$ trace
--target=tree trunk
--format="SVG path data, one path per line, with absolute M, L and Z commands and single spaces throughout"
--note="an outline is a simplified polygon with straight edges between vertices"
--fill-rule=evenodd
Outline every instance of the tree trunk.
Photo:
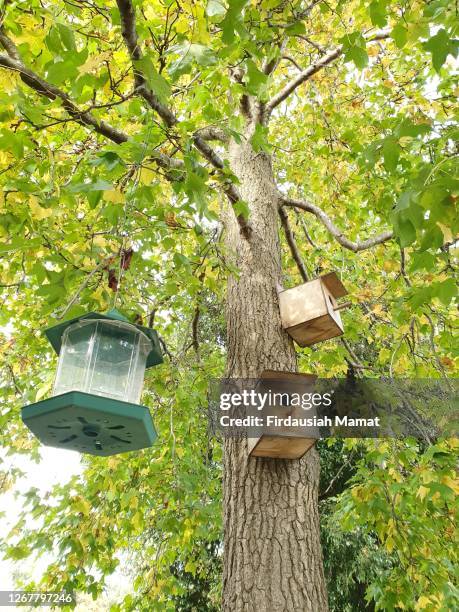
M 319 463 L 315 448 L 300 460 L 283 460 L 247 458 L 246 441 L 226 439 L 224 451 L 224 524 L 225 536 L 223 594 L 223 612 L 273 612 L 277 611 L 320 612 L 328 610 L 319 531 L 318 498 Z M 245 140 L 241 145 L 232 142 L 229 153 L 231 168 L 240 180 L 239 190 L 250 209 L 250 223 L 254 231 L 248 241 L 242 236 L 233 212 L 227 215 L 225 226 L 226 243 L 239 270 L 239 277 L 231 276 L 228 282 L 227 307 L 228 356 L 227 376 L 241 378 L 256 377 L 265 369 L 296 371 L 295 351 L 290 338 L 281 328 L 276 285 L 282 282 L 281 262 L 278 232 L 278 200 L 274 184 L 270 158 L 264 153 L 256 153 Z

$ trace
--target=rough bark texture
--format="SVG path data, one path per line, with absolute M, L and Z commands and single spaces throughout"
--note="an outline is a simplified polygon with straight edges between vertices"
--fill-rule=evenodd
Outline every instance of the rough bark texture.
M 320 541 L 317 497 L 318 493 L 319 465 L 316 451 L 312 450 L 300 460 L 277 460 L 247 457 L 246 441 L 228 440 L 224 444 L 224 518 L 225 542 L 223 588 L 223 612 L 273 612 L 277 611 L 320 612 L 328 610 Z M 278 229 L 278 195 L 274 187 L 270 158 L 263 153 L 255 153 L 247 142 L 230 145 L 230 166 L 240 181 L 239 188 L 243 199 L 249 204 L 253 232 L 249 240 L 241 236 L 240 228 L 233 215 L 228 215 L 225 226 L 227 245 L 233 254 L 241 276 L 229 278 L 227 302 L 228 354 L 227 375 L 233 377 L 257 377 L 263 369 L 297 370 L 294 348 L 287 334 L 281 328 L 276 285 L 282 282 Z

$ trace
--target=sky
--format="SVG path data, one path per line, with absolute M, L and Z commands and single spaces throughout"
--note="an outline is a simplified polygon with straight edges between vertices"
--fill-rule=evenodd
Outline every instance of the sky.
M 24 456 L 0 457 L 4 462 L 1 468 L 7 470 L 9 466 L 19 468 L 26 473 L 25 477 L 17 481 L 15 485 L 11 490 L 0 496 L 0 511 L 6 514 L 0 518 L 0 531 L 1 537 L 5 536 L 14 524 L 21 510 L 21 500 L 16 498 L 17 494 L 26 491 L 32 487 L 37 487 L 43 495 L 55 485 L 63 485 L 73 476 L 82 472 L 81 455 L 77 452 L 51 448 L 42 445 L 40 449 L 41 461 L 37 464 Z M 52 559 L 51 555 L 46 555 L 37 562 L 25 559 L 16 564 L 9 560 L 3 560 L 0 555 L 0 590 L 15 590 L 13 575 L 15 568 L 34 579 L 38 580 Z M 107 582 L 107 594 L 118 598 L 132 590 L 129 578 L 123 574 L 121 562 L 119 569 L 113 574 Z M 13 607 L 2 607 L 2 610 L 13 609 Z M 88 610 L 85 604 L 80 608 Z M 49 610 L 49 608 L 40 608 L 44 610 Z
M 43 494 L 53 486 L 57 484 L 64 484 L 74 475 L 82 472 L 82 467 L 79 453 L 51 448 L 42 446 L 40 454 L 42 459 L 38 464 L 23 456 L 4 457 L 2 466 L 7 472 L 9 467 L 16 467 L 26 473 L 26 477 L 19 480 L 12 489 L 0 497 L 0 510 L 5 512 L 5 516 L 0 518 L 0 533 L 5 535 L 14 524 L 21 509 L 21 500 L 16 498 L 16 493 L 24 492 L 33 487 L 37 487 Z M 14 584 L 12 576 L 14 565 L 10 560 L 4 560 L 0 558 L 0 590 L 14 590 Z M 32 574 L 34 578 L 38 578 L 46 566 L 46 560 L 33 566 L 27 559 L 20 562 L 21 571 Z

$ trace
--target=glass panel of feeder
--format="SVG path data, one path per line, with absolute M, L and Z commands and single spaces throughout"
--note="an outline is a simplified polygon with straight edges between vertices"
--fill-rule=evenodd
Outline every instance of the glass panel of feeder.
M 89 364 L 97 323 L 93 322 L 79 322 L 72 325 L 66 329 L 62 337 L 62 343 L 59 358 L 59 363 L 54 386 L 53 395 L 59 395 L 71 391 L 87 391 L 89 372 Z
M 132 363 L 129 382 L 129 401 L 137 404 L 140 400 L 144 379 L 147 358 L 150 352 L 152 347 L 150 339 L 145 336 L 142 332 L 138 331 L 138 342 L 136 354 L 136 358 Z
M 97 330 L 91 365 L 92 373 L 88 392 L 97 395 L 101 395 L 123 401 L 129 401 L 135 403 L 139 400 L 145 367 L 145 360 L 139 359 L 139 341 L 142 334 L 133 326 L 120 322 L 97 321 Z M 140 382 L 132 373 L 137 369 L 141 369 Z

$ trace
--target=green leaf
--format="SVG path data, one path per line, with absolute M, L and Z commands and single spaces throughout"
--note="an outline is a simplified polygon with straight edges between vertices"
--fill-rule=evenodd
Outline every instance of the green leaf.
M 86 195 L 86 197 L 90 206 L 91 210 L 95 209 L 102 198 L 103 192 L 102 190 L 96 190 L 92 191 L 89 191 Z
M 395 42 L 398 48 L 403 48 L 407 41 L 407 37 L 408 33 L 407 29 L 402 25 L 402 22 L 398 22 L 391 32 L 391 36 Z
M 416 232 L 414 227 L 411 221 L 407 219 L 404 219 L 398 214 L 394 221 L 394 231 L 399 240 L 401 248 L 404 248 L 408 246 L 413 243 L 416 239 Z
M 384 166 L 388 172 L 392 172 L 396 169 L 400 154 L 401 150 L 400 146 L 396 140 L 391 137 L 387 137 L 384 141 L 382 148 L 382 150 L 384 161 Z
M 12 253 L 19 251 L 26 251 L 40 246 L 41 242 L 39 238 L 28 239 L 22 238 L 14 238 L 10 244 L 4 244 L 0 245 L 0 254 Z
M 267 127 L 257 124 L 253 135 L 251 138 L 251 143 L 253 148 L 255 152 L 263 151 L 270 152 L 270 147 L 267 139 L 268 137 L 268 131 Z
M 163 103 L 166 102 L 170 95 L 171 89 L 168 82 L 162 75 L 158 73 L 149 57 L 145 56 L 139 60 L 134 61 L 134 66 L 142 73 L 153 92 Z
M 86 193 L 96 191 L 104 191 L 113 189 L 113 185 L 110 183 L 102 179 L 98 179 L 98 180 L 90 182 L 79 183 L 71 184 L 67 187 L 67 190 L 72 193 Z
M 243 25 L 242 20 L 243 9 L 248 2 L 248 0 L 228 0 L 228 9 L 224 18 L 220 23 L 222 30 L 222 41 L 226 44 L 230 44 L 234 41 L 236 32 L 241 38 L 246 35 L 246 31 Z
M 48 32 L 47 36 L 45 38 L 45 43 L 47 47 L 52 54 L 59 54 L 62 49 L 62 43 L 60 35 L 57 27 L 52 26 Z
M 361 70 L 367 66 L 368 62 L 368 55 L 366 49 L 358 46 L 351 46 L 346 52 L 344 56 L 345 62 L 353 62 L 357 68 Z
M 439 248 L 443 245 L 444 239 L 443 233 L 440 228 L 436 223 L 435 225 L 426 231 L 423 236 L 420 246 L 420 250 L 425 251 L 429 249 L 437 250 Z
M 414 252 L 412 255 L 412 262 L 410 266 L 410 271 L 413 272 L 420 270 L 432 271 L 435 267 L 436 258 L 433 254 L 428 252 L 420 253 Z
M 374 0 L 369 7 L 370 17 L 373 25 L 380 27 L 385 27 L 387 20 L 387 15 L 386 2 L 383 0 Z
M 28 557 L 31 552 L 29 548 L 26 546 L 22 544 L 12 547 L 7 550 L 7 555 L 8 557 L 17 561 L 25 558 Z
M 432 65 L 438 73 L 445 62 L 449 54 L 450 54 L 457 58 L 458 46 L 458 41 L 450 38 L 444 28 L 442 28 L 424 44 L 424 48 L 430 52 L 432 56 Z
M 398 127 L 396 131 L 400 137 L 404 137 L 408 136 L 413 138 L 417 136 L 426 134 L 430 132 L 432 128 L 430 124 L 426 123 L 413 123 L 409 118 L 405 118 Z
M 63 24 L 59 23 L 56 26 L 59 32 L 60 37 L 65 48 L 69 51 L 75 51 L 76 47 L 74 35 L 73 30 Z
M 456 283 L 454 279 L 450 278 L 441 283 L 437 283 L 432 286 L 432 291 L 433 295 L 438 297 L 445 306 L 449 305 L 453 298 L 457 297 L 457 288 Z
M 58 61 L 48 65 L 46 73 L 48 79 L 54 84 L 58 85 L 66 81 L 69 73 L 68 68 L 66 63 L 62 61 Z
M 245 220 L 248 220 L 250 214 L 250 210 L 248 205 L 245 201 L 241 200 L 239 200 L 233 204 L 233 208 L 237 216 L 242 215 Z
M 176 252 L 173 256 L 173 260 L 176 267 L 179 268 L 185 267 L 188 271 L 191 271 L 191 268 L 189 259 L 184 255 Z
M 213 52 L 209 47 L 199 44 L 193 43 L 188 46 L 184 52 L 185 54 L 189 53 L 194 60 L 199 64 L 203 66 L 209 66 L 216 63 L 217 59 Z
M 246 63 L 247 72 L 246 87 L 249 92 L 254 95 L 258 95 L 268 80 L 268 76 L 258 69 L 253 60 L 249 59 Z
M 414 194 L 411 190 L 410 190 L 403 192 L 399 197 L 397 201 L 396 208 L 397 211 L 405 210 L 409 208 L 411 204 L 411 200 Z
M 302 21 L 298 21 L 293 24 L 288 26 L 285 30 L 286 34 L 289 36 L 303 35 L 306 34 L 306 29 L 305 25 Z

